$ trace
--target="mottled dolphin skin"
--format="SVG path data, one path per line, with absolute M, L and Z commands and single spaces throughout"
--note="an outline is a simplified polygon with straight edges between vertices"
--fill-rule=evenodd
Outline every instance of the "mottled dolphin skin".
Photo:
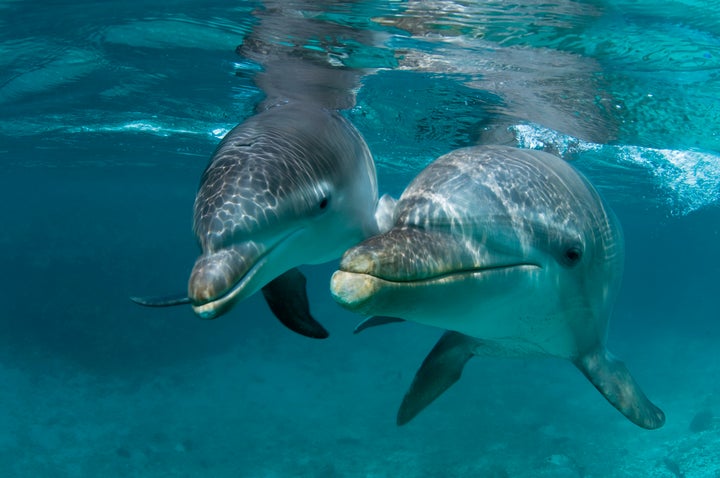
M 192 270 L 187 294 L 132 299 L 140 304 L 157 307 L 190 303 L 199 317 L 211 319 L 225 313 L 236 303 L 261 289 L 273 313 L 290 329 L 309 337 L 324 338 L 329 333 L 311 316 L 305 288 L 305 278 L 296 267 L 302 264 L 315 264 L 338 258 L 349 247 L 378 232 L 378 225 L 386 224 L 394 202 L 388 197 L 378 200 L 375 167 L 366 143 L 354 126 L 337 112 L 352 107 L 363 76 L 369 71 L 340 61 L 360 45 L 370 45 L 375 37 L 368 31 L 321 19 L 302 12 L 322 12 L 338 3 L 330 0 L 266 0 L 252 13 L 256 22 L 236 50 L 243 58 L 235 75 L 248 77 L 264 95 L 255 108 L 255 114 L 233 129 L 220 143 L 202 177 L 194 208 L 194 231 L 203 252 Z
M 375 210 L 378 199 L 376 176 L 373 160 L 366 144 L 355 128 L 338 113 L 306 104 L 291 103 L 274 107 L 251 117 L 231 131 L 219 145 L 202 177 L 194 208 L 194 230 L 203 252 L 195 264 L 189 282 L 189 295 L 195 312 L 204 318 L 212 318 L 224 312 L 234 303 L 252 294 L 288 270 L 298 265 L 322 263 L 340 256 L 345 249 L 376 232 Z
M 374 163 L 366 143 L 353 125 L 336 112 L 309 103 L 287 102 L 270 108 L 252 116 L 229 132 L 218 146 L 202 176 L 194 207 L 194 231 L 202 251 L 190 275 L 187 298 L 177 297 L 135 300 L 145 305 L 163 306 L 189 302 L 201 318 L 212 319 L 226 312 L 236 303 L 261 290 L 274 314 L 290 329 L 309 337 L 324 338 L 329 334 L 310 315 L 305 289 L 305 278 L 296 267 L 302 264 L 316 264 L 340 257 L 347 248 L 379 232 L 376 212 L 378 193 Z
M 564 161 L 548 153 L 505 146 L 477 146 L 456 150 L 435 160 L 411 182 L 397 203 L 395 224 L 389 231 L 371 238 L 348 250 L 331 280 L 331 291 L 338 304 L 362 314 L 375 316 L 358 328 L 389 322 L 394 317 L 443 328 L 447 330 L 425 360 L 404 399 L 398 415 L 398 424 L 405 424 L 459 379 L 465 363 L 474 355 L 509 356 L 546 356 L 563 358 L 573 362 L 613 406 L 634 423 L 650 430 L 664 425 L 664 413 L 647 399 L 625 366 L 608 352 L 605 346 L 608 322 L 621 279 L 624 257 L 624 243 L 619 223 L 589 182 Z

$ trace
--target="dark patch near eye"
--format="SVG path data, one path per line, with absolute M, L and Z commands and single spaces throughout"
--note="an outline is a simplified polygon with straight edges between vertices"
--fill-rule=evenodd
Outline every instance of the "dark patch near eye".
M 329 199 L 327 197 L 323 197 L 319 204 L 319 208 L 322 210 L 326 209 L 329 203 Z

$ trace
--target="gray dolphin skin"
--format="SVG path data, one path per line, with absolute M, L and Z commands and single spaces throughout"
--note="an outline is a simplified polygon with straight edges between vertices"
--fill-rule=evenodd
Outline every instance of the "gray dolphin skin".
M 606 348 L 607 325 L 621 280 L 624 257 L 624 243 L 619 223 L 590 183 L 568 163 L 548 153 L 502 146 L 477 146 L 455 150 L 432 163 L 409 184 L 397 204 L 395 225 L 388 231 L 366 240 L 346 252 L 330 283 L 334 299 L 347 309 L 374 317 L 360 325 L 358 329 L 402 319 L 447 329 L 423 363 L 404 398 L 397 417 L 398 424 L 405 424 L 459 379 L 465 364 L 473 356 L 519 356 L 558 357 L 571 361 L 615 408 L 637 425 L 651 430 L 663 426 L 665 414 L 648 400 L 623 363 L 612 356 Z
M 333 62 L 338 44 L 366 44 L 372 40 L 363 30 L 299 15 L 299 11 L 316 9 L 334 3 L 329 0 L 288 2 L 284 0 L 267 0 L 252 14 L 258 21 L 236 50 L 244 59 L 236 75 L 247 76 L 263 94 L 254 114 L 229 132 L 218 146 L 202 176 L 194 207 L 194 232 L 202 251 L 191 273 L 187 293 L 156 297 L 132 297 L 140 305 L 162 307 L 189 303 L 200 317 L 210 319 L 220 316 L 238 302 L 260 290 L 275 316 L 291 330 L 309 337 L 324 338 L 329 333 L 311 316 L 305 287 L 306 279 L 296 267 L 302 264 L 315 264 L 338 258 L 349 247 L 378 232 L 378 227 L 387 224 L 394 204 L 389 196 L 378 200 L 375 165 L 367 146 L 357 129 L 337 111 L 355 105 L 355 95 L 367 70 Z M 327 50 L 309 49 L 306 45 L 319 39 Z
M 226 312 L 236 303 L 261 290 L 274 314 L 290 329 L 308 337 L 323 338 L 329 334 L 310 314 L 305 289 L 305 278 L 296 267 L 302 264 L 317 264 L 340 257 L 347 248 L 378 232 L 378 192 L 374 162 L 365 142 L 357 130 L 337 112 L 306 103 L 288 102 L 270 108 L 249 118 L 229 132 L 218 146 L 202 176 L 194 207 L 194 231 L 202 250 L 190 276 L 187 297 L 134 298 L 135 302 L 151 306 L 165 306 L 191 302 L 194 312 L 202 318 L 212 319 Z
M 232 304 L 269 285 L 272 294 L 273 280 L 298 265 L 321 263 L 339 257 L 348 247 L 377 232 L 375 213 L 378 197 L 375 167 L 367 145 L 354 127 L 336 112 L 306 104 L 289 103 L 273 107 L 252 117 L 231 131 L 219 145 L 202 177 L 194 208 L 194 230 L 203 252 L 196 262 L 189 280 L 189 295 L 195 312 L 203 318 L 213 318 L 229 309 Z
M 305 277 L 296 267 L 302 264 L 318 264 L 340 257 L 347 248 L 378 232 L 378 222 L 385 223 L 393 204 L 389 196 L 379 201 L 375 166 L 367 145 L 355 127 L 338 113 L 312 104 L 288 102 L 270 108 L 249 118 L 229 132 L 218 146 L 202 176 L 195 201 L 193 229 L 202 250 L 190 276 L 187 295 L 131 299 L 142 305 L 162 307 L 190 303 L 195 313 L 203 319 L 213 319 L 228 311 L 234 304 L 261 290 L 273 313 L 288 328 L 307 337 L 324 338 L 329 334 L 311 315 L 305 290 Z

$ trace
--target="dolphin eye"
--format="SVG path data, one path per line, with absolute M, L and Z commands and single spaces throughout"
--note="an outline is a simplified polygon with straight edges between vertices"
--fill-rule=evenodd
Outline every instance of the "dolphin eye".
M 583 253 L 582 249 L 580 245 L 573 245 L 566 248 L 563 253 L 563 263 L 568 266 L 573 266 L 579 263 L 582 258 Z
M 325 210 L 328 206 L 330 201 L 329 196 L 325 196 L 320 199 L 319 206 L 318 206 L 321 211 Z

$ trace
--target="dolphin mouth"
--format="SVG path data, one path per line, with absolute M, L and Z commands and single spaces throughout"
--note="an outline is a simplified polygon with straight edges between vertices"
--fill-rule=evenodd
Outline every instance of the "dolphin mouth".
M 194 272 L 190 279 L 190 295 L 194 313 L 203 319 L 214 319 L 226 312 L 238 301 L 257 291 L 255 290 L 243 295 L 249 284 L 267 264 L 271 255 L 285 244 L 298 231 L 292 231 L 281 238 L 270 247 L 266 249 L 258 248 L 259 253 L 255 254 L 250 253 L 240 254 L 241 263 L 236 267 L 240 271 L 245 271 L 237 275 L 236 279 L 228 286 L 220 286 L 219 293 L 192 294 Z M 208 282 L 211 288 L 214 284 L 211 278 Z M 249 267 L 245 263 L 250 262 Z M 200 294 L 203 298 L 197 298 Z
M 194 313 L 203 319 L 212 319 L 216 318 L 228 310 L 235 302 L 239 300 L 239 296 L 250 281 L 267 261 L 267 254 L 264 254 L 255 262 L 247 272 L 243 275 L 228 289 L 219 295 L 203 302 L 192 302 L 192 308 Z
M 390 293 L 401 288 L 422 287 L 463 281 L 471 277 L 479 277 L 516 270 L 525 270 L 529 271 L 542 269 L 541 265 L 528 262 L 506 264 L 455 270 L 418 278 L 409 278 L 387 277 L 367 272 L 357 271 L 347 268 L 341 268 L 332 275 L 330 289 L 334 300 L 344 307 L 350 310 L 368 309 L 375 297 L 386 291 Z
M 542 268 L 539 264 L 527 262 L 503 264 L 467 268 L 448 271 L 417 278 L 407 278 L 391 277 L 373 273 L 361 272 L 356 272 L 350 269 L 340 268 L 341 271 L 352 273 L 360 273 L 372 276 L 383 281 L 391 283 L 412 285 L 413 284 L 428 284 L 441 281 L 459 279 L 497 271 L 504 271 L 519 268 Z

